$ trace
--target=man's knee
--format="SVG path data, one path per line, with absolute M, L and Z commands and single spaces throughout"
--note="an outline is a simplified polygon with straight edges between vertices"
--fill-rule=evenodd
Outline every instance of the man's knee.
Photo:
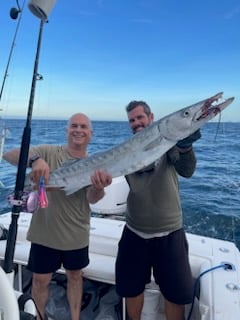
M 67 278 L 69 282 L 81 282 L 82 280 L 82 270 L 66 270 L 66 272 Z
M 49 285 L 52 275 L 53 274 L 33 274 L 33 284 L 32 282 L 33 287 L 39 289 L 47 287 Z

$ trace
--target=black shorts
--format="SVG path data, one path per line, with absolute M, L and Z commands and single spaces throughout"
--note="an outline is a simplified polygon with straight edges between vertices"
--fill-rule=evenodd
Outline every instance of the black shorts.
M 130 230 L 125 226 L 122 236 L 119 242 L 118 254 L 116 261 L 116 289 L 119 295 L 123 297 L 135 297 L 143 292 L 147 283 L 151 282 L 151 276 L 153 271 L 153 276 L 163 295 L 169 301 L 178 304 L 186 304 L 192 302 L 193 288 L 193 280 L 190 267 L 188 255 L 188 245 L 184 230 L 182 229 L 173 232 L 166 236 L 147 239 L 143 239 Z
M 52 273 L 56 271 L 63 266 L 67 270 L 79 270 L 87 266 L 89 263 L 88 247 L 80 249 L 74 250 L 65 250 L 67 251 L 53 249 L 48 247 L 43 246 L 38 244 L 32 243 L 31 246 L 27 269 L 35 273 L 39 273 L 43 274 L 48 273 Z

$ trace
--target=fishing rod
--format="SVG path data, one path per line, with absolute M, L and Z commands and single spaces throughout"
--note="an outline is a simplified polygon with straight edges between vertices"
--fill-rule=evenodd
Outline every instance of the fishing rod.
M 18 0 L 16 0 L 17 6 L 17 8 L 13 7 L 10 11 L 10 17 L 15 21 L 18 17 L 20 12 L 20 16 L 18 20 L 14 35 L 7 62 L 1 87 L 0 94 L 0 103 L 2 98 L 3 92 L 5 85 L 6 80 L 8 75 L 8 71 L 12 56 L 14 47 L 16 43 L 16 39 L 20 25 L 22 16 L 23 9 L 25 5 L 25 0 L 23 1 L 22 8 L 20 6 Z M 0 125 L 0 163 L 2 159 L 3 150 L 5 142 L 5 140 L 7 132 L 7 128 L 3 123 L 2 128 Z M 2 185 L 1 181 L 0 180 L 0 185 Z M 1 109 L 0 109 L 1 112 L 3 110 Z M 1 116 L 0 119 L 1 121 Z
M 10 50 L 7 63 L 4 74 L 3 81 L 1 86 L 0 97 L 0 101 L 1 101 L 4 88 L 7 76 L 8 76 L 8 71 L 12 56 L 14 47 L 15 47 L 16 43 L 16 39 L 20 25 L 21 22 L 23 9 L 25 5 L 25 0 L 23 1 L 22 8 L 20 6 L 18 0 L 16 0 L 17 6 L 19 8 L 11 8 L 10 13 L 10 17 L 14 20 L 18 19 L 17 25 L 15 31 L 13 38 L 12 44 Z M 20 17 L 18 18 L 19 13 L 20 13 Z
M 39 79 L 38 68 L 41 45 L 43 29 L 44 24 L 47 22 L 48 15 L 54 6 L 55 0 L 30 0 L 28 6 L 31 12 L 40 19 L 40 23 L 34 65 L 31 89 L 27 114 L 26 123 L 23 133 L 22 138 L 19 158 L 17 172 L 14 194 L 14 198 L 12 202 L 13 206 L 12 207 L 11 222 L 9 228 L 9 232 L 6 245 L 5 256 L 3 263 L 3 268 L 5 272 L 9 274 L 14 272 L 13 263 L 15 247 L 16 243 L 17 231 L 17 223 L 22 207 L 23 202 L 22 199 L 24 187 L 25 178 L 27 166 L 29 149 L 31 137 L 31 125 L 33 108 L 35 93 L 36 83 Z

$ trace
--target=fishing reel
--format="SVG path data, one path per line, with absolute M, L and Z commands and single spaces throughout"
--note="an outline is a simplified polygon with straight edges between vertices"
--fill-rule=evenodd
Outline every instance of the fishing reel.
M 8 201 L 10 205 L 21 206 L 21 211 L 24 212 L 32 213 L 36 212 L 39 208 L 44 208 L 48 207 L 48 199 L 47 194 L 45 189 L 44 178 L 42 177 L 40 178 L 40 182 L 39 189 L 36 191 L 24 191 L 21 200 L 18 200 L 14 199 L 14 194 L 10 194 L 8 197 Z
M 17 6 L 18 8 L 13 7 L 12 9 L 11 7 L 10 13 L 10 17 L 14 20 L 16 20 L 18 18 L 18 14 L 22 11 L 21 10 L 18 0 L 16 0 Z
M 38 191 L 34 191 L 30 192 L 23 192 L 22 198 L 23 199 L 19 200 L 14 199 L 14 194 L 10 194 L 8 197 L 8 201 L 11 206 L 15 205 L 23 207 L 21 209 L 22 213 L 23 212 L 33 213 L 38 210 L 39 206 L 39 200 Z

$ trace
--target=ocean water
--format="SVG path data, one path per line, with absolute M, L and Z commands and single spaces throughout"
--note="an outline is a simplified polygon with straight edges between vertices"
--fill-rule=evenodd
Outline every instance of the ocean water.
M 240 163 L 239 159 L 240 155 L 240 123 L 216 123 L 212 122 L 207 124 L 201 129 L 202 135 L 200 140 L 195 143 L 195 148 L 197 159 L 197 167 L 193 177 L 188 179 L 180 178 L 180 192 L 182 201 L 184 224 L 185 230 L 188 232 L 233 241 L 240 250 Z M 131 134 L 127 122 L 117 122 L 93 121 L 94 136 L 89 147 L 89 153 L 105 150 L 127 139 Z M 66 121 L 58 120 L 32 120 L 31 144 L 35 145 L 40 143 L 59 144 L 64 144 L 66 140 Z M 0 214 L 11 210 L 6 198 L 14 189 L 17 168 L 9 164 L 3 160 L 0 164 L 0 179 L 3 185 L 0 189 Z M 5 142 L 5 151 L 20 146 L 22 137 L 23 130 L 25 125 L 25 120 L 10 120 L 6 119 L 5 122 L 10 132 Z

